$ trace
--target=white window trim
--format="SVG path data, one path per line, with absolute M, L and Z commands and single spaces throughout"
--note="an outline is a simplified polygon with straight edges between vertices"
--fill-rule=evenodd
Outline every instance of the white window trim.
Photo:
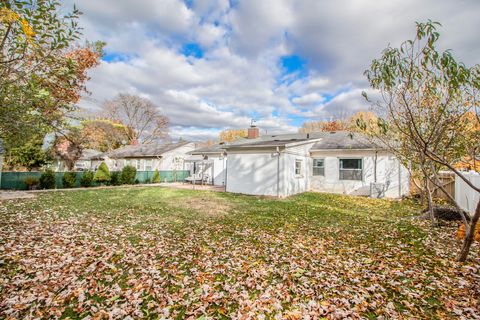
M 294 173 L 296 178 L 302 178 L 303 176 L 302 171 L 303 173 L 303 159 L 297 159 L 299 158 L 295 159 L 294 169 Z M 297 163 L 300 163 L 299 172 L 297 175 Z
M 151 159 L 145 159 L 144 162 L 144 171 L 154 171 L 153 170 L 153 160 Z M 148 170 L 147 169 L 147 167 L 150 167 L 150 169 Z M 146 164 L 149 163 L 149 165 Z
M 338 177 L 339 181 L 359 181 L 363 182 L 364 180 L 364 158 L 362 157 L 339 157 L 338 160 L 338 171 L 339 175 Z M 340 171 L 342 170 L 341 165 L 341 160 L 351 160 L 349 159 L 361 160 L 361 169 L 344 169 L 347 170 L 361 170 L 361 178 L 360 180 L 354 179 L 341 179 L 340 176 Z
M 325 177 L 325 158 L 320 158 L 320 157 L 318 158 L 312 158 L 312 176 L 317 177 Z M 314 173 L 314 169 L 317 168 L 323 168 L 323 174 L 321 175 L 315 175 Z M 323 160 L 323 166 L 321 167 L 315 166 L 315 160 Z

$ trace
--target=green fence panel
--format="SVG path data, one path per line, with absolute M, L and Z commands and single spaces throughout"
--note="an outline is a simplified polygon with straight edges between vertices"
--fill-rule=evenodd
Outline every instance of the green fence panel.
M 25 183 L 25 179 L 30 178 L 40 179 L 42 172 L 1 172 L 1 189 L 10 190 L 26 190 L 29 188 Z M 189 175 L 189 171 L 185 170 L 179 170 L 177 171 L 159 171 L 161 182 L 183 182 Z M 140 183 L 150 183 L 155 171 L 137 171 L 136 175 L 136 179 Z M 63 179 L 64 172 L 55 172 L 56 188 L 63 188 L 62 177 Z M 83 172 L 76 172 L 77 178 L 76 177 L 75 187 L 79 187 L 81 178 L 83 176 Z
M 2 172 L 1 185 L 1 189 L 18 190 L 25 190 L 29 188 L 25 183 L 25 179 L 30 178 L 39 179 L 41 175 L 41 172 Z
M 176 171 L 159 171 L 160 177 L 161 182 L 183 182 L 189 176 L 190 172 L 187 170 L 180 170 Z M 136 180 L 138 180 L 140 184 L 141 183 L 150 183 L 155 171 L 137 171 L 136 176 Z

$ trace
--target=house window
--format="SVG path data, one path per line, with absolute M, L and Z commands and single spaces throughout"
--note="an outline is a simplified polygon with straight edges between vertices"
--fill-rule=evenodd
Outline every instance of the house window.
M 302 160 L 295 160 L 295 175 L 301 175 L 302 169 Z
M 339 178 L 341 180 L 357 180 L 361 181 L 363 176 L 363 166 L 362 159 L 340 159 L 340 163 Z
M 137 171 L 140 171 L 141 169 L 141 167 L 143 160 L 136 160 L 136 167 Z
M 325 159 L 313 159 L 313 176 L 323 176 L 325 175 L 324 160 Z
M 149 160 L 145 160 L 145 171 L 152 171 L 152 161 L 150 158 Z

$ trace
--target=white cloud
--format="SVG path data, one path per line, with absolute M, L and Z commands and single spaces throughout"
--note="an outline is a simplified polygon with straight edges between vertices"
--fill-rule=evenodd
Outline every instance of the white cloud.
M 81 19 L 86 39 L 107 41 L 107 53 L 126 55 L 125 61 L 104 62 L 90 73 L 91 81 L 86 85 L 93 95 L 79 104 L 91 109 L 121 92 L 129 92 L 149 97 L 171 119 L 173 136 L 211 137 L 224 128 L 240 128 L 248 126 L 252 117 L 257 118 L 259 127 L 270 132 L 295 131 L 291 118 L 305 117 L 309 120 L 354 112 L 369 107 L 360 94 L 368 85 L 362 73 L 389 43 L 396 46 L 414 34 L 414 21 L 430 19 L 442 21 L 440 47 L 453 49 L 455 55 L 468 64 L 479 63 L 480 49 L 476 41 L 476 30 L 480 29 L 480 21 L 475 16 L 480 10 L 480 2 L 475 0 L 450 1 L 444 0 L 426 0 L 421 2 L 410 0 L 377 1 L 369 0 L 341 0 L 337 1 L 315 0 L 241 0 L 231 7 L 229 0 L 193 0 L 190 7 L 180 0 L 141 0 L 137 1 L 117 0 L 82 0 L 77 4 L 84 13 Z M 307 70 L 303 73 L 285 75 L 279 64 L 279 57 L 295 53 L 305 59 Z M 183 56 L 181 52 L 182 44 L 196 41 L 204 51 L 201 58 Z
M 304 106 L 312 105 L 315 104 L 319 104 L 325 100 L 325 98 L 319 94 L 317 93 L 311 93 L 300 97 L 296 97 L 292 99 L 292 102 L 299 105 Z

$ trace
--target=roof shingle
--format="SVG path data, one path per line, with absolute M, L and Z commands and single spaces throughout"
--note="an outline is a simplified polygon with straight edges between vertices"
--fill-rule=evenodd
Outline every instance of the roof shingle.
M 103 155 L 112 158 L 131 158 L 154 157 L 159 156 L 167 152 L 177 148 L 185 145 L 190 142 L 178 142 L 180 143 L 157 144 L 131 145 L 119 148 L 105 154 Z

